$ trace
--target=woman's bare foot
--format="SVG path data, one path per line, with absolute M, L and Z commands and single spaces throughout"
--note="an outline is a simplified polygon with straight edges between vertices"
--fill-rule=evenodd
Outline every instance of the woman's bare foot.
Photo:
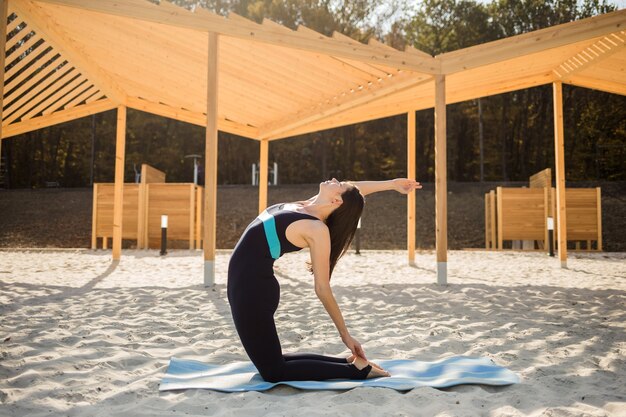
M 371 364 L 373 368 L 377 368 L 382 371 L 384 371 L 384 369 L 379 365 L 373 362 L 369 361 L 368 362 L 370 366 Z M 348 363 L 353 363 L 356 357 L 356 355 L 352 354 L 346 359 Z
M 378 367 L 364 359 L 359 357 L 355 357 L 352 363 L 355 367 L 360 370 L 368 366 L 368 365 L 372 365 L 371 369 L 366 378 L 368 379 L 382 377 L 391 377 L 390 373 Z

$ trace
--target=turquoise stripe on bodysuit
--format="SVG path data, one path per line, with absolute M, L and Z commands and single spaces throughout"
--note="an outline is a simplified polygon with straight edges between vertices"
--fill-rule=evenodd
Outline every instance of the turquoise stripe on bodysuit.
M 279 259 L 281 252 L 281 247 L 279 239 L 277 233 L 275 221 L 274 216 L 265 209 L 259 216 L 263 224 L 264 229 L 266 238 L 270 251 L 270 253 L 273 259 Z

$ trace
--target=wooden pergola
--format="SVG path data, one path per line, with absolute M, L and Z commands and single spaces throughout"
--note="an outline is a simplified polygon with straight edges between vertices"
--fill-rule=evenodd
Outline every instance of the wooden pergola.
M 227 18 L 199 9 L 190 11 L 162 1 L 157 5 L 145 0 L 0 0 L 0 22 L 5 26 L 0 41 L 4 44 L 2 98 L 1 139 L 112 109 L 117 109 L 113 260 L 120 260 L 124 154 L 127 107 L 206 127 L 206 163 L 204 225 L 205 285 L 213 284 L 215 252 L 217 167 L 217 139 L 218 129 L 260 141 L 259 211 L 267 205 L 268 142 L 278 139 L 399 114 L 407 113 L 407 176 L 415 177 L 415 110 L 435 107 L 436 223 L 437 282 L 446 284 L 447 267 L 446 104 L 547 84 L 553 84 L 559 254 L 562 266 L 566 266 L 562 90 L 563 83 L 626 95 L 626 31 L 626 11 L 622 10 L 432 57 L 411 47 L 401 52 L 373 40 L 366 45 L 335 32 L 331 38 L 303 27 L 295 31 L 267 20 L 259 24 L 232 14 Z M 413 263 L 415 248 L 415 196 L 409 195 L 407 211 L 408 259 Z

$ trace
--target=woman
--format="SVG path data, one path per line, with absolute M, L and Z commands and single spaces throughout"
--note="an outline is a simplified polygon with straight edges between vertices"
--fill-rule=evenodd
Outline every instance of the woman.
M 333 178 L 320 184 L 319 193 L 308 200 L 271 206 L 248 226 L 233 251 L 228 270 L 228 296 L 235 325 L 245 350 L 263 378 L 270 382 L 293 380 L 362 379 L 389 376 L 387 372 L 367 360 L 361 344 L 349 333 L 330 286 L 330 277 L 338 259 L 347 251 L 353 238 L 364 204 L 363 196 L 377 191 L 394 190 L 405 194 L 422 187 L 415 180 L 397 179 L 388 181 L 340 182 Z M 284 253 L 296 251 L 306 247 L 310 249 L 312 271 L 314 276 L 315 292 L 333 321 L 344 343 L 353 353 L 348 359 L 309 354 L 283 354 L 276 329 L 273 316 L 278 306 L 280 293 L 278 282 L 273 273 L 273 261 Z

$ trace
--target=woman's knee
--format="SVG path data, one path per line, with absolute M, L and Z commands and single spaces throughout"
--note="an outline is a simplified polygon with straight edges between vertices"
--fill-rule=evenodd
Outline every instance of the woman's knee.
M 282 367 L 274 366 L 272 367 L 258 367 L 259 372 L 262 378 L 267 382 L 279 382 L 283 380 L 283 371 Z

